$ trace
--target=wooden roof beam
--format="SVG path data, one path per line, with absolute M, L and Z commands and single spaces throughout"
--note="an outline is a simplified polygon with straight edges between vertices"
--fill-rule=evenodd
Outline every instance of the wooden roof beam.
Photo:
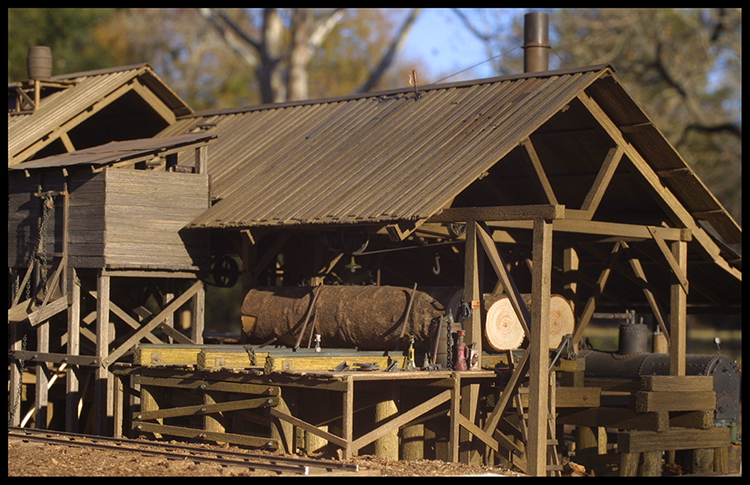
M 673 241 L 689 241 L 693 238 L 691 231 L 681 228 L 671 228 L 642 225 L 573 219 L 560 219 L 552 221 L 554 231 L 596 235 L 637 240 L 649 240 L 653 238 L 651 230 L 664 240 Z M 507 229 L 511 228 L 522 229 L 532 229 L 532 225 L 529 221 L 519 220 L 493 221 L 489 223 L 494 227 Z M 566 209 L 566 215 L 570 211 Z
M 636 149 L 625 139 L 621 130 L 609 117 L 596 101 L 582 91 L 577 97 L 592 115 L 600 124 L 616 144 L 623 149 L 624 153 L 650 186 L 657 196 L 657 201 L 668 214 L 690 231 L 698 241 L 700 247 L 710 259 L 717 262 L 722 259 L 720 255 L 720 249 L 706 232 L 698 226 L 693 217 L 684 207 L 673 193 L 662 184 L 658 175 Z
M 600 170 L 591 188 L 587 194 L 583 203 L 581 209 L 586 215 L 586 219 L 591 219 L 598 207 L 605 192 L 609 185 L 623 155 L 623 149 L 619 146 L 610 149 L 607 154 Z
M 565 217 L 565 205 L 551 205 L 498 206 L 486 207 L 461 207 L 444 209 L 439 213 L 434 215 L 425 221 L 429 223 L 466 222 L 469 221 L 532 221 L 536 219 L 550 220 L 551 221 L 562 219 Z
M 8 165 L 13 165 L 24 161 L 77 126 L 122 96 L 133 88 L 132 82 L 123 85 L 118 88 L 91 105 L 85 108 L 66 122 L 53 129 L 50 133 L 42 137 L 9 159 Z
M 542 164 L 531 140 L 527 137 L 520 143 L 526 150 L 537 178 L 536 179 L 548 203 L 554 205 L 558 205 L 558 202 Z

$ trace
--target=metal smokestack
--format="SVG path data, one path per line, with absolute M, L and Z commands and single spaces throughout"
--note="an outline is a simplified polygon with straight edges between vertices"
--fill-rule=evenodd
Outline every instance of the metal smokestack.
M 548 35 L 549 23 L 549 17 L 547 13 L 533 12 L 524 15 L 524 42 L 523 46 L 524 52 L 524 73 L 534 72 L 547 71 L 549 68 L 549 50 L 550 48 Z

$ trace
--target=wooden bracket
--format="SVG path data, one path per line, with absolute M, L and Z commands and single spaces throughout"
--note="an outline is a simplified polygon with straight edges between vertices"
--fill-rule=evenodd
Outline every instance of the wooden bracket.
M 648 226 L 648 229 L 659 248 L 665 257 L 670 267 L 684 290 L 685 294 L 689 294 L 689 283 L 686 276 L 663 238 L 658 233 L 656 228 Z

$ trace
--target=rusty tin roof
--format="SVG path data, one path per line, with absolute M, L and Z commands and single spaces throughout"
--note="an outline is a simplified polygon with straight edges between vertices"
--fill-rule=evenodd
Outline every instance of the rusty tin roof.
M 361 224 L 426 219 L 450 205 L 454 198 L 560 111 L 565 111 L 582 92 L 594 99 L 646 161 L 687 210 L 710 222 L 726 243 L 741 242 L 741 229 L 617 80 L 610 65 L 598 65 L 578 69 L 516 75 L 316 100 L 201 112 L 182 118 L 159 134 L 165 136 L 202 130 L 220 135 L 210 150 L 209 172 L 212 177 L 212 194 L 217 203 L 191 223 L 193 227 L 233 228 L 305 224 Z M 554 171 L 574 176 L 580 169 L 581 157 L 573 150 L 572 156 L 559 153 L 547 158 Z M 554 143 L 573 143 L 562 134 Z

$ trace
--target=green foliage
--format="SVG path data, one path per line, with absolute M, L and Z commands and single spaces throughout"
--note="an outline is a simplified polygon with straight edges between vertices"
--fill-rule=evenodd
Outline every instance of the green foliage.
M 42 45 L 51 47 L 53 59 L 53 75 L 114 66 L 114 61 L 93 38 L 96 26 L 101 24 L 114 15 L 117 9 L 105 8 L 8 8 L 8 81 L 12 82 L 28 78 L 26 63 L 29 47 Z

